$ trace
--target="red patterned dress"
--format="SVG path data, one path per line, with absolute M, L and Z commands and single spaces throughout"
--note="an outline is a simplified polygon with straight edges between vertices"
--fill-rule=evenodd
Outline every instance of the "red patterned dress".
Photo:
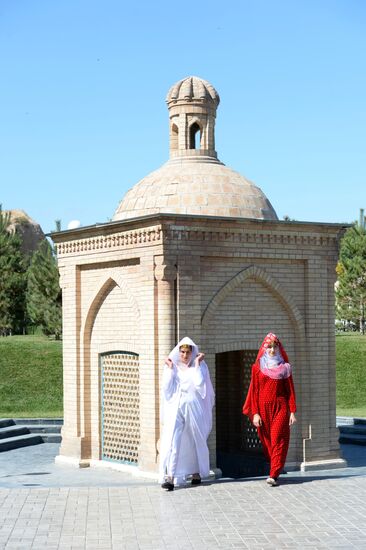
M 270 335 L 268 335 L 262 345 L 255 362 L 252 367 L 252 377 L 247 397 L 243 407 L 243 414 L 247 415 L 252 422 L 255 414 L 260 414 L 262 425 L 256 428 L 263 447 L 264 454 L 270 465 L 270 478 L 277 479 L 285 463 L 289 445 L 290 435 L 289 417 L 291 413 L 296 413 L 296 401 L 293 380 L 287 355 L 277 338 L 281 354 L 288 367 L 287 371 L 282 370 L 282 376 L 288 377 L 274 378 L 272 373 L 261 368 L 260 360 L 266 349 L 266 341 Z

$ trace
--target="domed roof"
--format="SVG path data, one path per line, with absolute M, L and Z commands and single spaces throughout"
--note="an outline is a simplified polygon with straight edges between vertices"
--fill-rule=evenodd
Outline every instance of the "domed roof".
M 190 76 L 181 80 L 171 87 L 166 98 L 168 105 L 172 102 L 187 101 L 211 101 L 218 105 L 220 101 L 219 95 L 213 86 L 208 82 L 200 78 L 194 76 Z
M 216 108 L 220 100 L 216 91 L 210 83 L 194 76 L 191 76 L 181 80 L 170 88 L 167 96 L 170 124 L 170 160 L 157 170 L 148 175 L 128 191 L 120 203 L 112 220 L 124 220 L 158 213 L 187 214 L 206 216 L 240 217 L 276 220 L 277 216 L 272 206 L 264 194 L 258 187 L 238 173 L 227 167 L 216 158 L 214 130 L 215 126 Z
M 123 220 L 156 213 L 173 213 L 212 216 L 239 217 L 276 220 L 277 216 L 271 204 L 260 189 L 237 172 L 227 167 L 218 161 L 207 162 L 195 162 L 188 160 L 177 162 L 172 160 L 165 163 L 162 167 L 146 176 L 131 189 L 127 193 L 119 205 L 112 220 Z

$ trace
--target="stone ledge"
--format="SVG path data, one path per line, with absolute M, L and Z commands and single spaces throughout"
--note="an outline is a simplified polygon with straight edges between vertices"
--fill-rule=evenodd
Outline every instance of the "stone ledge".
M 321 470 L 325 470 L 342 468 L 346 468 L 347 464 L 346 460 L 342 459 L 329 459 L 331 460 L 308 461 L 300 463 L 300 470 L 303 472 Z
M 111 462 L 103 460 L 99 460 L 92 459 L 90 462 L 90 466 L 95 468 L 106 469 L 110 469 L 126 473 L 128 473 L 137 477 L 144 477 L 150 479 L 158 480 L 159 476 L 158 472 L 148 472 L 140 470 L 137 466 L 126 464 L 122 464 L 114 462 Z
M 66 465 L 78 468 L 86 468 L 90 466 L 90 462 L 89 460 L 81 459 L 74 457 L 70 457 L 62 455 L 57 455 L 55 458 L 55 463 L 61 465 Z

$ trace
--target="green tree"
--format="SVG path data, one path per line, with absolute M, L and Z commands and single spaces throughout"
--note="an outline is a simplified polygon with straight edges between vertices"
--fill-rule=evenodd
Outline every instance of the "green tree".
M 59 276 L 57 268 L 56 261 L 52 248 L 46 238 L 40 244 L 32 257 L 28 272 L 28 281 L 26 297 L 27 312 L 30 320 L 34 325 L 39 326 L 46 335 L 55 335 L 56 339 L 60 338 L 62 329 L 61 292 L 59 284 Z
M 9 231 L 10 219 L 10 213 L 4 213 L 0 204 L 0 335 L 4 336 L 12 334 L 18 334 L 23 332 L 25 328 L 25 300 L 26 278 L 26 263 L 21 250 L 21 238 L 14 232 Z
M 346 320 L 355 324 L 364 335 L 365 331 L 366 284 L 366 231 L 363 225 L 356 224 L 347 230 L 341 242 L 339 261 L 337 267 L 338 281 L 336 287 L 336 313 L 337 319 Z

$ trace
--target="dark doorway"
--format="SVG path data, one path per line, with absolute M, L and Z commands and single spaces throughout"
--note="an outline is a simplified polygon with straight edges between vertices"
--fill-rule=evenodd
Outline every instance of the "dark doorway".
M 233 351 L 216 354 L 216 418 L 217 440 L 217 465 L 222 471 L 224 477 L 246 477 L 268 475 L 268 467 L 264 459 L 261 445 L 255 429 L 247 417 L 242 414 L 242 406 L 249 387 L 251 374 L 251 367 L 255 360 L 258 350 L 247 350 L 243 351 Z

